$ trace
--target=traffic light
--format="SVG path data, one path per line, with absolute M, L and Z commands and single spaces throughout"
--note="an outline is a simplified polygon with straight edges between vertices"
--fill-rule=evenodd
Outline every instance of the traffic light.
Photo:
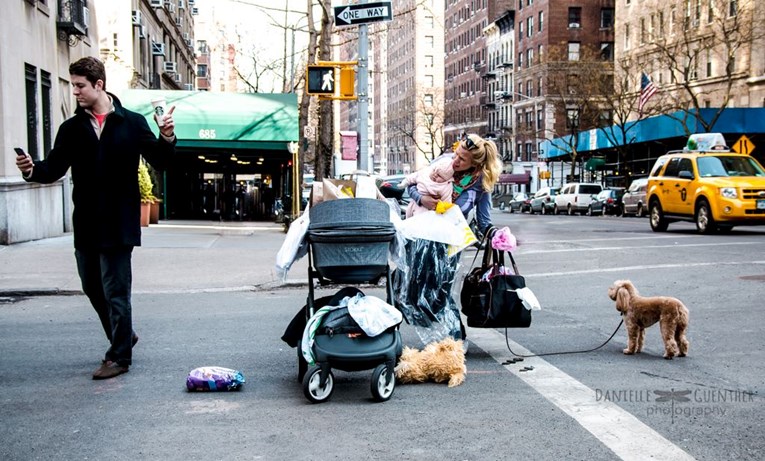
M 307 93 L 313 95 L 334 95 L 335 91 L 335 66 L 308 65 L 307 68 Z
M 347 97 L 351 97 L 355 96 L 355 70 L 349 67 L 341 68 L 340 73 L 340 96 Z

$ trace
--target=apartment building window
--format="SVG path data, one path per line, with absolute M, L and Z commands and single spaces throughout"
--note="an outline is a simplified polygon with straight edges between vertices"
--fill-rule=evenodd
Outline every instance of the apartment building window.
M 428 68 L 432 68 L 434 64 L 434 57 L 431 55 L 426 55 L 424 58 L 425 67 Z
M 538 32 L 542 33 L 541 32 L 543 31 L 544 17 L 544 12 L 542 11 L 541 10 L 538 14 Z
M 580 57 L 580 43 L 578 42 L 569 42 L 568 45 L 568 60 L 571 61 L 579 61 Z
M 640 43 L 645 45 L 646 41 L 646 29 L 645 18 L 641 18 L 640 21 Z
M 425 45 L 430 49 L 432 49 L 434 46 L 434 37 L 431 35 L 427 36 L 425 36 Z
M 519 52 L 518 59 L 518 67 L 519 69 L 522 68 L 523 64 L 523 52 Z
M 732 17 L 737 15 L 737 5 L 738 1 L 736 0 L 729 0 L 729 9 L 728 13 L 729 17 Z
M 519 36 L 519 40 L 523 39 L 524 35 L 524 23 L 521 21 L 519 21 L 518 25 L 519 33 L 518 38 Z
M 712 63 L 711 50 L 707 49 L 706 54 L 706 78 L 708 78 L 712 76 Z
M 208 65 L 206 64 L 198 64 L 197 67 L 197 77 L 202 78 L 207 78 L 208 76 Z
M 527 48 L 527 67 L 531 67 L 533 65 L 534 53 L 533 48 L 529 48 L 528 50 Z
M 52 148 L 52 97 L 52 87 L 51 74 L 41 70 L 41 88 L 42 122 L 43 150 L 43 154 L 46 155 Z
M 601 11 L 601 23 L 600 27 L 604 29 L 609 29 L 613 27 L 614 23 L 614 8 L 602 8 Z
M 540 77 L 538 78 L 537 89 L 537 96 L 542 96 L 542 87 L 543 81 L 542 77 Z
M 527 82 L 526 95 L 527 97 L 531 98 L 533 94 L 533 85 L 532 80 L 528 80 Z
M 530 161 L 532 160 L 533 148 L 533 144 L 529 142 L 527 143 L 526 144 L 526 150 L 525 161 Z
M 533 16 L 531 16 L 527 18 L 527 30 L 526 35 L 527 37 L 531 37 L 533 34 Z
M 629 51 L 630 47 L 630 25 L 626 23 L 624 33 L 624 49 Z
M 543 59 L 543 45 L 541 44 L 539 44 L 537 48 L 537 57 L 540 61 L 540 63 Z
M 434 17 L 432 16 L 426 16 L 425 19 L 425 25 L 430 28 L 433 28 L 434 26 Z
M 735 73 L 736 64 L 734 54 L 729 57 L 727 68 L 727 75 L 731 75 Z
M 542 130 L 543 118 L 543 110 L 539 109 L 538 111 L 537 109 L 537 123 L 536 127 L 537 131 L 541 131 Z
M 659 11 L 658 16 L 658 36 L 663 38 L 664 34 L 664 13 L 663 11 Z
M 37 100 L 37 68 L 25 63 L 25 84 L 27 131 L 27 152 L 34 160 L 39 160 L 38 147 Z
M 613 51 L 614 46 L 613 42 L 601 42 L 600 49 L 601 59 L 605 61 L 609 61 L 609 62 L 614 60 L 614 49 Z
M 434 86 L 434 76 L 432 75 L 425 75 L 424 78 L 424 80 L 426 87 L 431 88 Z
M 669 31 L 670 35 L 674 35 L 675 33 L 676 21 L 676 11 L 674 7 L 670 9 L 669 20 Z
M 599 117 L 598 124 L 599 122 L 599 127 L 603 128 L 611 126 L 613 124 L 613 120 L 612 111 L 610 110 L 604 110 L 600 112 Z
M 582 7 L 570 7 L 568 11 L 568 28 L 581 28 L 581 19 Z
M 650 16 L 649 25 L 649 32 L 648 30 L 649 37 L 649 41 L 653 42 L 654 41 L 656 36 L 655 35 L 656 30 L 655 27 L 655 20 L 656 22 L 655 14 L 652 13 Z

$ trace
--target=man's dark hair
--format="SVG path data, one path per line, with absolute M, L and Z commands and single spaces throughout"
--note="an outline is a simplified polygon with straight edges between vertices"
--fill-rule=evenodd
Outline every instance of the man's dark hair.
M 99 78 L 103 83 L 103 89 L 106 90 L 106 78 L 104 65 L 101 61 L 94 57 L 85 57 L 76 61 L 69 66 L 69 71 L 70 75 L 75 75 L 85 77 L 94 87 Z

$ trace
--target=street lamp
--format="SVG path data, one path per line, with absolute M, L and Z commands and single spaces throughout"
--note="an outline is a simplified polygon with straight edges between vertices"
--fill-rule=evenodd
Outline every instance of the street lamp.
M 298 150 L 299 144 L 293 140 L 287 143 L 287 150 L 292 156 L 292 211 L 293 219 L 300 214 L 300 204 L 301 194 L 299 180 L 299 163 Z

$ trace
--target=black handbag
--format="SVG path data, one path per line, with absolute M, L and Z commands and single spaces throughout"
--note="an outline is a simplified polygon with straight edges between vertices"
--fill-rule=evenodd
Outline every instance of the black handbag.
M 478 255 L 474 259 L 469 272 L 463 281 L 460 298 L 463 313 L 467 318 L 468 326 L 478 328 L 528 328 L 531 323 L 531 311 L 527 309 L 515 291 L 526 287 L 525 280 L 520 274 L 511 252 L 496 250 L 491 247 L 490 241 L 496 229 L 491 228 L 484 238 L 485 244 L 481 267 L 472 268 Z M 500 274 L 500 267 L 506 267 L 504 253 L 508 254 L 514 274 Z M 481 280 L 482 276 L 491 270 L 492 276 L 487 280 Z

